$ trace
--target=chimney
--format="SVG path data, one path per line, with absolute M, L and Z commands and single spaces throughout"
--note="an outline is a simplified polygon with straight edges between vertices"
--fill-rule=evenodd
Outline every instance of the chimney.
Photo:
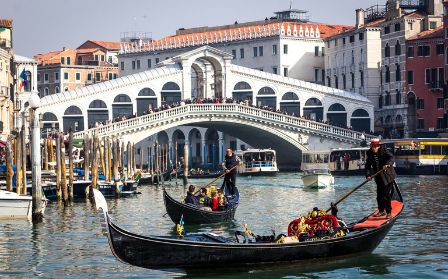
M 66 49 L 65 45 L 62 49 L 62 51 L 65 51 Z
M 361 8 L 356 10 L 356 28 L 360 28 L 360 27 L 364 26 L 365 15 L 365 11 Z

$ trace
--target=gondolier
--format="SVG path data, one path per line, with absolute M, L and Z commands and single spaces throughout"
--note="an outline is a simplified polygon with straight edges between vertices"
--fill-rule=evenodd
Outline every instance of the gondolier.
M 233 153 L 232 149 L 228 148 L 226 151 L 225 160 L 223 163 L 223 167 L 225 172 L 224 182 L 223 183 L 223 188 L 226 184 L 230 195 L 235 195 L 236 177 L 237 171 L 235 167 L 236 166 L 240 163 L 240 160 L 238 156 L 237 157 L 235 153 Z
M 371 146 L 367 153 L 367 157 L 365 167 L 367 180 L 371 180 L 373 174 L 381 170 L 384 170 L 374 178 L 377 185 L 377 193 L 378 213 L 373 216 L 378 217 L 385 215 L 388 220 L 391 216 L 391 201 L 393 185 L 396 175 L 395 171 L 393 167 L 394 161 L 394 157 L 389 151 L 382 147 L 379 139 L 373 139 L 371 142 Z

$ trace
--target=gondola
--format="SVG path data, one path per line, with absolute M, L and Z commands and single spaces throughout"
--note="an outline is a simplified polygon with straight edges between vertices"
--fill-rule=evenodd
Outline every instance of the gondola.
M 97 208 L 102 208 L 105 224 L 104 229 L 108 239 L 110 247 L 114 255 L 122 262 L 141 267 L 150 268 L 159 268 L 172 266 L 181 267 L 179 266 L 213 267 L 221 265 L 229 266 L 268 263 L 290 262 L 309 259 L 335 257 L 360 254 L 372 252 L 384 238 L 400 215 L 403 209 L 403 200 L 397 185 L 395 183 L 392 205 L 392 217 L 379 222 L 370 215 L 359 221 L 346 226 L 347 234 L 341 237 L 288 243 L 260 242 L 241 243 L 232 238 L 228 238 L 209 233 L 188 235 L 181 238 L 174 236 L 143 236 L 125 230 L 116 225 L 110 218 L 105 199 L 95 190 L 95 199 Z
M 233 219 L 238 206 L 239 198 L 239 193 L 237 188 L 235 186 L 235 194 L 228 200 L 229 204 L 225 211 L 209 211 L 203 210 L 194 205 L 188 204 L 183 203 L 176 200 L 167 193 L 165 189 L 163 190 L 164 201 L 167 213 L 173 222 L 177 224 L 180 220 L 183 214 L 183 219 L 186 224 L 196 224 L 215 223 L 229 221 Z

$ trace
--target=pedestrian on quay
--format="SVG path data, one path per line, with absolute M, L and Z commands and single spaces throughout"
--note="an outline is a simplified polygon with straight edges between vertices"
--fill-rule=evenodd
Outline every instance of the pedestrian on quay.
M 394 161 L 394 157 L 388 150 L 381 146 L 381 143 L 379 139 L 373 139 L 370 144 L 370 148 L 367 152 L 367 157 L 365 167 L 366 177 L 369 181 L 372 180 L 372 175 L 382 170 L 374 179 L 377 185 L 377 193 L 378 213 L 373 216 L 378 217 L 386 215 L 387 220 L 391 217 L 391 203 L 393 184 L 396 177 L 395 171 L 393 167 Z

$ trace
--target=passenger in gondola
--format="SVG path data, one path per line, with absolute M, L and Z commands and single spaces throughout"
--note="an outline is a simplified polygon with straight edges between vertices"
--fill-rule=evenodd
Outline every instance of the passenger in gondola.
M 210 207 L 211 203 L 211 199 L 207 196 L 207 189 L 202 187 L 199 196 L 199 205 L 202 207 Z
M 227 199 L 224 194 L 223 190 L 219 189 L 218 192 L 218 208 L 220 211 L 224 211 L 226 209 L 227 205 L 228 204 Z
M 213 191 L 212 194 L 211 203 L 211 207 L 212 211 L 218 211 L 219 209 L 219 201 L 218 196 L 216 191 Z
M 199 202 L 197 197 L 195 195 L 195 187 L 194 185 L 190 185 L 188 190 L 187 195 L 185 199 L 185 203 L 188 204 L 192 204 L 198 206 L 199 206 Z
M 367 157 L 365 166 L 366 174 L 366 178 L 371 181 L 372 175 L 383 169 L 383 171 L 373 178 L 377 185 L 377 193 L 378 213 L 373 216 L 378 217 L 386 215 L 387 220 L 391 217 L 391 204 L 393 185 L 396 175 L 395 171 L 393 167 L 394 161 L 393 155 L 386 149 L 382 147 L 379 139 L 373 139 L 371 142 L 371 146 L 367 153 Z

